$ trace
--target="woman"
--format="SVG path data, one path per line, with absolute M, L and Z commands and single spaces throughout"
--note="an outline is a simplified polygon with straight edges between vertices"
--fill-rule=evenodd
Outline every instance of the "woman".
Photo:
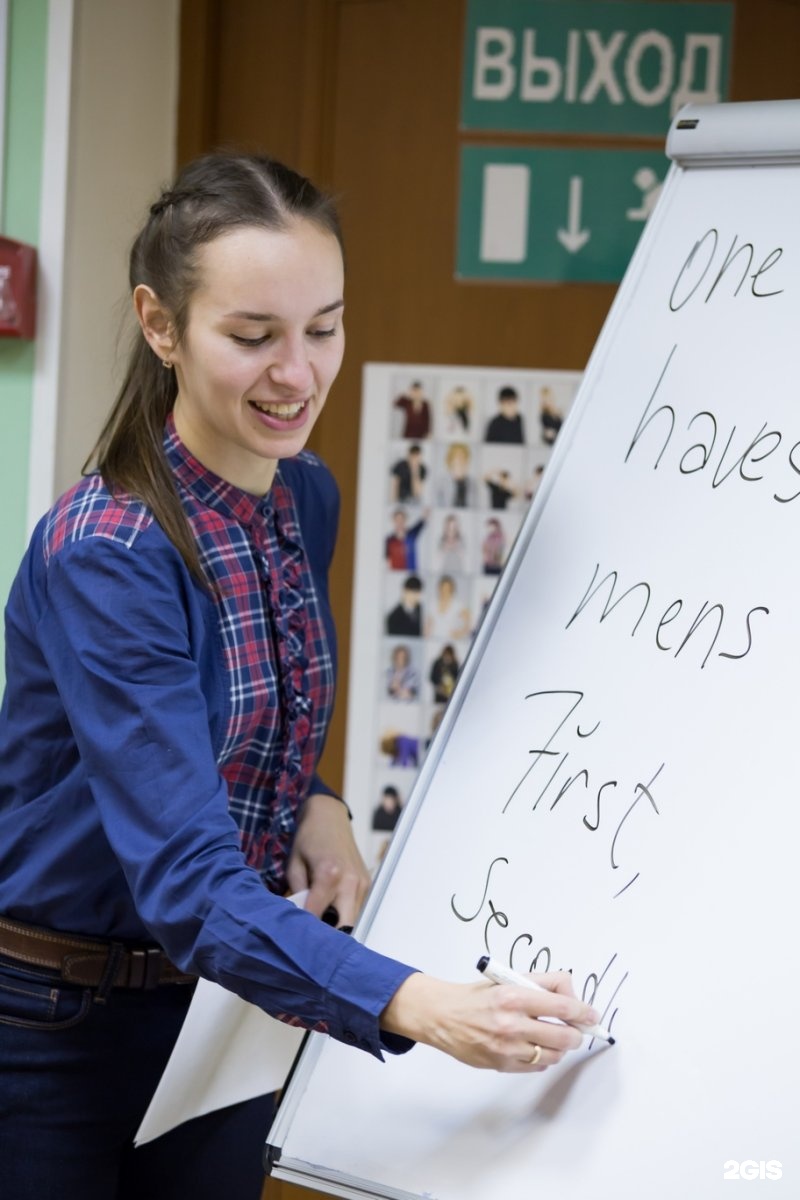
M 445 453 L 444 462 L 447 474 L 439 479 L 437 490 L 437 501 L 442 507 L 465 508 L 472 506 L 474 496 L 474 482 L 469 474 L 471 455 L 470 447 L 466 443 L 456 442 L 448 446 Z
M 405 702 L 411 702 L 417 699 L 419 690 L 419 674 L 412 661 L 409 649 L 404 643 L 392 647 L 386 678 L 386 688 L 388 697 L 393 700 Z
M 544 1014 L 586 1020 L 586 1011 L 560 976 L 547 980 L 553 993 L 439 981 L 372 952 L 318 918 L 327 911 L 352 924 L 369 881 L 351 834 L 346 807 L 315 774 L 333 701 L 335 647 L 325 579 L 336 530 L 337 492 L 327 469 L 304 448 L 340 366 L 343 350 L 343 268 L 339 228 L 331 204 L 308 181 L 266 158 L 214 154 L 187 167 L 155 204 L 132 249 L 130 280 L 138 327 L 125 381 L 93 455 L 97 468 L 60 499 L 36 529 L 9 598 L 6 629 L 7 685 L 0 721 L 0 1141 L 4 1196 L 79 1200 L 251 1198 L 261 1195 L 261 1148 L 270 1117 L 268 1097 L 197 1119 L 133 1153 L 131 1141 L 174 1044 L 198 974 L 218 982 L 274 1014 L 380 1055 L 423 1040 L 465 1061 L 506 1070 L 535 1070 L 554 1062 L 580 1039 L 573 1029 L 535 1019 Z M 296 909 L 281 894 L 309 887 L 307 911 Z
M 452 696 L 459 673 L 460 665 L 454 647 L 448 643 L 443 648 L 432 664 L 429 679 L 433 686 L 433 698 L 435 704 L 446 704 Z
M 430 606 L 426 620 L 426 636 L 430 638 L 447 639 L 459 639 L 467 637 L 470 630 L 469 611 L 459 600 L 455 578 L 445 574 L 438 579 L 436 587 L 436 595 Z
M 466 551 L 465 539 L 462 534 L 458 516 L 454 514 L 447 514 L 443 519 L 441 532 L 438 543 L 440 569 L 449 574 L 460 574 L 464 572 L 466 565 L 465 559 Z
M 507 544 L 506 536 L 502 525 L 498 518 L 489 518 L 486 522 L 486 533 L 482 542 L 483 573 L 489 575 L 500 575 L 505 561 Z
M 448 420 L 448 426 L 451 433 L 455 433 L 463 436 L 469 434 L 474 403 L 471 393 L 462 385 L 455 385 L 445 397 L 444 407 Z

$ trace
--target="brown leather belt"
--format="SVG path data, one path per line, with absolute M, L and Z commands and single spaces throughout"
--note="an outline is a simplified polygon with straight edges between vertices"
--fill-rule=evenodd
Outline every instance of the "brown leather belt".
M 58 932 L 0 917 L 0 954 L 28 965 L 58 970 L 64 981 L 90 987 L 113 987 L 149 989 L 168 984 L 182 984 L 194 982 L 197 977 L 182 972 L 171 962 L 160 948 L 153 946 L 133 946 L 129 943 L 104 941 Z

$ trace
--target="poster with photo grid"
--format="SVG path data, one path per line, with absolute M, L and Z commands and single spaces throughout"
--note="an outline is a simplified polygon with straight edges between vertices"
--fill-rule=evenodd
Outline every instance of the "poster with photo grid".
M 378 866 L 403 809 L 524 516 L 540 482 L 559 431 L 582 377 L 578 372 L 400 364 L 368 364 L 364 367 L 344 794 L 352 813 L 356 838 L 371 870 Z

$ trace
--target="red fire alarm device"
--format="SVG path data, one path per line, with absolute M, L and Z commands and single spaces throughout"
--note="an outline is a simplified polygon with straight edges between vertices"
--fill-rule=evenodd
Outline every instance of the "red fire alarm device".
M 35 334 L 37 255 L 35 247 L 0 236 L 0 337 L 10 337 L 33 340 Z

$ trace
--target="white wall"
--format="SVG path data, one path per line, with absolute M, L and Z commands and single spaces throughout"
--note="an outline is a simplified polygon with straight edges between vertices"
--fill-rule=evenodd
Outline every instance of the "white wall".
M 122 314 L 127 312 L 127 254 L 133 237 L 152 199 L 174 171 L 177 117 L 180 0 L 75 0 L 62 348 L 57 421 L 54 496 L 75 482 L 113 399 L 119 381 L 127 339 L 120 336 Z

